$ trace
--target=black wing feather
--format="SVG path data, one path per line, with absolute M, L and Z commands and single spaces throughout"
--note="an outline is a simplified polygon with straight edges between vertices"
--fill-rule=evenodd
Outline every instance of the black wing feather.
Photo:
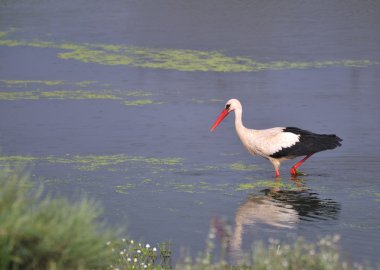
M 303 156 L 326 150 L 333 149 L 337 147 L 341 146 L 342 139 L 334 134 L 318 134 L 305 130 L 294 127 L 286 127 L 282 132 L 290 132 L 295 134 L 300 135 L 300 141 L 294 145 L 290 147 L 281 149 L 281 150 L 271 155 L 272 158 L 292 157 Z

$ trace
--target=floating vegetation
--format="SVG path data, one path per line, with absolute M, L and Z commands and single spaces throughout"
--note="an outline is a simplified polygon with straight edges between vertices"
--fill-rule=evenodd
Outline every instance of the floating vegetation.
M 182 164 L 182 158 L 153 158 L 138 156 L 130 156 L 123 154 L 119 154 L 117 155 L 71 155 L 66 155 L 62 157 L 53 156 L 43 157 L 21 156 L 0 156 L 0 163 L 4 162 L 8 164 L 11 163 L 18 164 L 36 162 L 45 162 L 53 164 L 62 164 L 73 165 L 77 170 L 86 171 L 95 171 L 100 169 L 104 169 L 111 170 L 117 165 L 123 164 L 131 162 L 143 163 L 151 165 L 162 166 L 173 166 Z
M 20 46 L 24 46 L 40 48 L 49 48 L 68 51 L 66 52 L 58 52 L 57 56 L 62 59 L 69 60 L 77 60 L 86 63 L 93 63 L 105 65 L 121 65 L 144 68 L 168 69 L 182 71 L 247 72 L 270 70 L 301 69 L 335 67 L 367 67 L 371 65 L 379 65 L 380 61 L 346 59 L 342 60 L 300 61 L 295 62 L 287 61 L 280 61 L 260 62 L 247 57 L 239 57 L 229 56 L 217 51 L 207 51 L 164 48 L 151 48 L 123 45 L 101 44 L 92 44 L 84 43 L 80 44 L 70 43 L 60 43 L 41 41 L 37 40 L 31 41 L 25 41 L 6 39 L 7 32 L 0 33 L 0 46 L 6 46 L 11 47 Z
M 95 99 L 110 100 L 120 100 L 123 98 L 111 93 L 107 93 L 107 91 L 101 92 L 92 92 L 84 90 L 73 90 L 71 91 L 36 91 L 14 92 L 0 92 L 0 100 L 28 100 L 51 99 L 61 99 L 65 100 L 69 99 L 76 100 L 91 100 Z
M 154 95 L 150 92 L 139 90 L 127 90 L 123 91 L 119 90 L 94 90 L 84 89 L 74 90 L 70 89 L 61 90 L 62 87 L 67 88 L 67 85 L 71 85 L 78 86 L 82 88 L 86 87 L 89 85 L 96 86 L 94 81 L 69 82 L 61 81 L 28 80 L 27 80 L 0 80 L 0 87 L 7 88 L 15 88 L 18 90 L 10 91 L 8 90 L 4 91 L 0 91 L 0 100 L 12 101 L 21 100 L 41 100 L 45 99 L 54 100 L 119 100 L 123 105 L 130 106 L 138 106 L 154 104 L 161 104 L 151 99 L 140 99 L 142 96 L 143 98 Z M 32 87 L 37 88 L 36 90 L 25 91 L 21 91 L 24 87 L 28 89 Z M 41 88 L 45 88 L 50 88 L 42 91 Z
M 73 85 L 83 87 L 96 83 L 96 81 L 90 81 L 70 82 L 58 80 L 6 80 L 0 79 L 0 83 L 7 85 L 8 87 L 19 86 L 27 86 L 31 84 L 40 84 L 48 86 L 67 85 Z
M 260 168 L 256 165 L 248 165 L 240 163 L 233 163 L 229 165 L 229 168 L 233 170 L 242 171 L 254 171 L 259 169 Z
M 249 183 L 240 183 L 236 189 L 237 191 L 250 190 L 258 188 L 274 188 L 272 187 L 281 188 L 285 188 L 290 190 L 295 189 L 300 189 L 295 186 L 291 184 L 287 184 L 280 181 L 266 180 L 262 180 L 258 181 Z
M 130 101 L 128 100 L 124 101 L 124 104 L 128 106 L 133 106 L 146 105 L 155 103 L 151 100 L 146 99 L 142 100 L 138 100 Z
M 124 194 L 128 194 L 128 190 L 132 189 L 136 187 L 136 185 L 132 184 L 128 184 L 124 185 L 120 185 L 116 186 L 115 187 L 116 192 Z

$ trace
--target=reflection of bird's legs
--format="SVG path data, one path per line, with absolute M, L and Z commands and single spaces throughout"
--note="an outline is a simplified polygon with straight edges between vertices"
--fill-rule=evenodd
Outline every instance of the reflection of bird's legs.
M 299 172 L 297 169 L 309 158 L 313 155 L 313 153 L 308 155 L 300 161 L 292 167 L 291 166 L 290 173 L 292 176 L 303 175 L 303 173 Z
M 278 178 L 275 179 L 276 184 L 270 188 L 271 192 L 272 193 L 276 193 L 280 191 L 281 191 L 280 184 L 281 180 Z
M 307 187 L 303 184 L 302 179 L 300 179 L 295 176 L 294 176 L 290 179 L 293 180 L 295 184 L 299 191 L 307 190 Z

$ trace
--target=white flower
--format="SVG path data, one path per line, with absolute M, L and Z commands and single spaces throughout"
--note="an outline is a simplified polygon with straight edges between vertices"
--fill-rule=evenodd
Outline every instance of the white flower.
M 137 253 L 141 253 L 141 250 L 137 250 Z
M 153 251 L 156 252 L 157 251 L 156 247 L 153 247 Z
M 146 244 L 146 248 L 150 248 L 150 245 L 148 244 Z
M 121 240 L 124 242 L 127 240 L 124 238 Z
M 147 268 L 147 265 L 144 264 L 144 268 Z
M 127 258 L 127 261 L 130 262 L 131 262 L 131 258 Z
M 139 260 L 136 258 L 134 258 L 134 262 L 137 262 Z
M 124 253 L 124 251 L 120 251 L 120 255 L 123 255 Z
M 134 242 L 134 240 L 130 240 L 130 243 L 133 244 Z
M 108 241 L 106 244 L 109 246 L 111 243 L 111 241 Z

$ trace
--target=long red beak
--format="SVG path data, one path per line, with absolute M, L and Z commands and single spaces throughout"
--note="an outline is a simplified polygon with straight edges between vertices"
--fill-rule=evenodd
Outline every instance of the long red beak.
M 227 109 L 224 109 L 219 116 L 211 128 L 210 130 L 212 133 L 215 129 L 223 120 L 229 113 Z

